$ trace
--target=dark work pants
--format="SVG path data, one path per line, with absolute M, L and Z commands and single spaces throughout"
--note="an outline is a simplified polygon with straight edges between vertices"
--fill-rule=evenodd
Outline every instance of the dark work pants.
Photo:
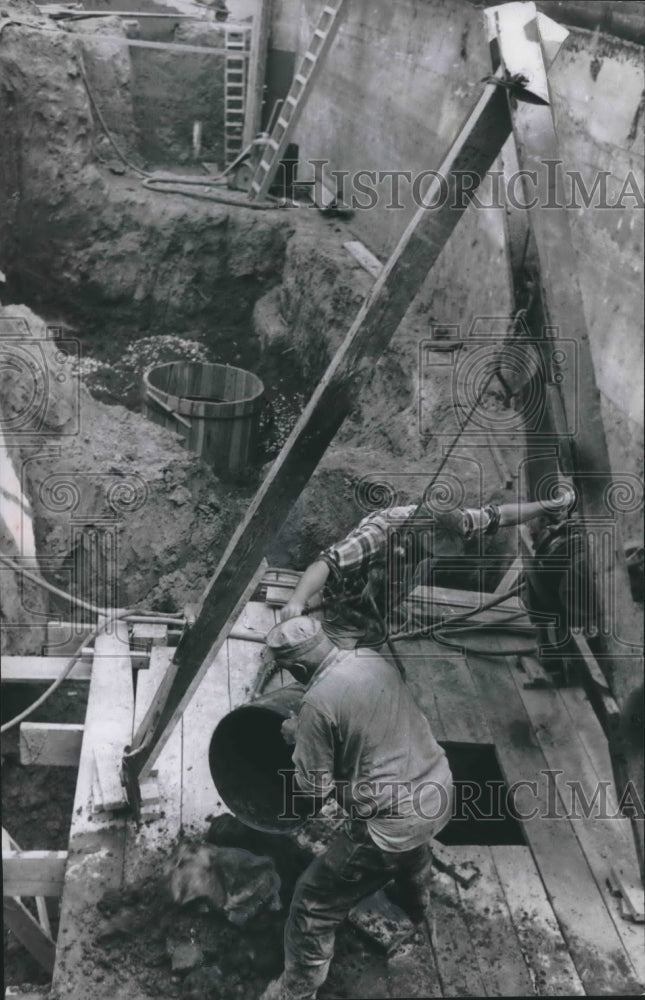
M 336 930 L 356 903 L 384 887 L 393 878 L 404 896 L 413 896 L 418 890 L 414 880 L 432 858 L 429 843 L 405 852 L 384 852 L 374 844 L 364 822 L 355 820 L 347 822 L 341 833 L 333 840 L 325 853 L 314 860 L 300 877 L 295 889 L 285 930 L 285 971 L 283 975 L 284 996 L 292 1000 L 308 1000 L 326 979 L 333 954 Z

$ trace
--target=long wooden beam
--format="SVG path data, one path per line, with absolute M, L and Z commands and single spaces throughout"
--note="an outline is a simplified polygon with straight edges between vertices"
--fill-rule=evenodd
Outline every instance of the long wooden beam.
M 54 968 L 56 949 L 55 943 L 40 925 L 20 899 L 10 898 L 3 898 L 3 917 L 5 926 L 12 932 L 46 972 L 51 975 Z
M 539 434 L 550 436 L 554 450 L 533 471 L 533 489 L 540 487 L 536 472 L 547 472 L 550 462 L 572 477 L 580 499 L 579 510 L 587 541 L 587 565 L 596 617 L 595 651 L 619 708 L 629 705 L 643 678 L 642 650 L 639 645 L 640 619 L 632 597 L 617 511 L 611 508 L 612 490 L 620 486 L 620 475 L 613 476 L 577 268 L 567 209 L 560 203 L 556 192 L 564 190 L 559 144 L 551 105 L 528 103 L 508 94 L 508 110 L 512 125 L 517 163 L 524 177 L 541 178 L 536 197 L 528 201 L 524 221 L 514 217 L 523 241 L 525 260 L 512 262 L 516 296 L 524 295 L 527 284 L 534 288 L 530 304 L 532 329 L 543 351 L 554 352 L 563 347 L 573 355 L 558 373 L 560 383 L 547 386 L 547 412 Z M 642 748 L 633 748 L 623 736 L 626 726 L 609 734 L 612 760 L 619 795 L 633 779 L 638 793 L 643 796 Z M 546 46 L 538 18 L 536 32 L 523 38 L 535 90 L 548 94 Z M 507 29 L 513 26 L 513 13 L 502 8 L 492 17 L 497 28 L 492 63 L 518 59 L 516 40 Z M 644 865 L 643 823 L 634 819 L 634 832 L 642 872 Z M 516 232 L 514 244 L 516 254 L 519 243 Z
M 257 0 L 255 14 L 252 21 L 245 103 L 245 116 L 242 143 L 243 148 L 249 145 L 260 130 L 264 99 L 266 67 L 269 37 L 271 28 L 272 0 Z
M 101 925 L 101 917 L 96 904 L 106 890 L 121 888 L 126 832 L 126 819 L 105 814 L 99 817 L 94 815 L 93 784 L 95 770 L 94 751 L 97 747 L 114 753 L 114 769 L 118 771 L 119 748 L 131 737 L 134 702 L 132 670 L 128 653 L 128 636 L 126 622 L 118 622 L 113 627 L 113 634 L 102 634 L 97 637 L 87 707 L 68 849 L 68 860 L 62 897 L 53 982 L 53 993 L 68 1000 L 86 1000 L 97 995 L 97 984 L 93 977 L 93 965 L 84 961 L 84 950 Z
M 391 339 L 470 201 L 459 189 L 464 170 L 475 180 L 470 198 L 486 175 L 510 133 L 510 122 L 503 88 L 488 83 L 426 191 L 423 205 L 417 210 L 298 421 L 233 536 L 206 591 L 196 624 L 187 630 L 177 648 L 167 682 L 134 738 L 131 756 L 123 761 L 133 780 L 147 774 L 204 673 L 206 660 L 216 637 L 220 645 L 232 623 L 232 614 L 266 547 L 284 521 L 292 505 L 312 475 L 330 442 L 358 399 L 360 390 Z
M 56 897 L 62 894 L 67 857 L 67 851 L 8 851 L 2 850 L 3 896 L 14 897 L 31 896 L 40 897 L 51 896 Z
M 69 656 L 5 656 L 2 661 L 2 670 L 1 677 L 2 683 L 48 683 L 56 679 L 65 668 L 69 661 Z M 91 674 L 91 664 L 84 660 L 79 660 L 69 674 L 67 680 L 72 681 L 89 681 Z
M 20 761 L 22 765 L 39 764 L 49 766 L 77 767 L 80 759 L 84 727 L 82 724 L 40 723 L 24 722 L 20 725 Z

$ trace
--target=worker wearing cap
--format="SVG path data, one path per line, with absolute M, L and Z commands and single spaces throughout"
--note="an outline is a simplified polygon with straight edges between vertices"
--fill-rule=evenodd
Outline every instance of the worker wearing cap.
M 283 621 L 306 612 L 313 597 L 322 591 L 325 605 L 324 630 L 336 645 L 347 648 L 374 643 L 374 625 L 379 632 L 378 622 L 369 623 L 370 604 L 382 614 L 395 608 L 401 595 L 407 589 L 401 578 L 395 579 L 397 566 L 403 569 L 409 584 L 430 584 L 434 573 L 444 563 L 454 570 L 463 562 L 464 544 L 495 534 L 499 528 L 524 523 L 540 515 L 567 513 L 575 504 L 575 492 L 569 486 L 560 485 L 553 498 L 541 501 L 499 505 L 492 503 L 480 508 L 460 508 L 448 513 L 429 513 L 422 504 L 393 507 L 375 512 L 362 519 L 357 527 L 341 541 L 325 549 L 305 571 L 281 615 Z M 375 580 L 380 580 L 380 588 L 372 586 Z
M 298 716 L 283 725 L 284 738 L 294 743 L 293 761 L 298 789 L 320 801 L 333 793 L 350 817 L 325 852 L 310 864 L 296 885 L 285 930 L 285 968 L 281 977 L 268 985 L 262 1000 L 310 1000 L 325 980 L 333 954 L 336 929 L 356 903 L 394 880 L 399 901 L 416 923 L 423 919 L 429 900 L 426 871 L 431 860 L 430 841 L 448 822 L 452 808 L 452 779 L 447 759 L 396 667 L 373 650 L 343 650 L 334 646 L 316 619 L 298 615 L 272 628 L 266 642 L 278 664 L 287 668 L 306 689 Z

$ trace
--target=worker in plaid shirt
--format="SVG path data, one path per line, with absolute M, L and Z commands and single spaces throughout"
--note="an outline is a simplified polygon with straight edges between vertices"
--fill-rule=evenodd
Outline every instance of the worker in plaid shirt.
M 394 507 L 375 512 L 362 519 L 357 527 L 341 541 L 324 550 L 303 574 L 290 600 L 280 613 L 283 621 L 302 614 L 320 602 L 312 599 L 322 592 L 324 608 L 324 630 L 332 641 L 342 649 L 371 644 L 377 635 L 382 635 L 382 615 L 396 608 L 400 596 L 413 585 L 429 583 L 442 562 L 454 564 L 464 552 L 464 543 L 476 538 L 493 535 L 500 527 L 517 525 L 545 513 L 565 513 L 575 503 L 575 492 L 565 485 L 553 500 L 499 505 L 491 503 L 479 508 L 465 508 L 424 518 L 422 504 Z

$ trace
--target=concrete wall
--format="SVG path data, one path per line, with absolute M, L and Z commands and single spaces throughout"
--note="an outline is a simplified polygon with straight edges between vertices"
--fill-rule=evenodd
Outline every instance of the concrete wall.
M 624 196 L 621 207 L 600 207 L 598 195 L 590 207 L 569 210 L 598 382 L 603 396 L 610 449 L 616 470 L 642 473 L 643 406 L 642 401 L 643 336 L 642 332 L 643 214 L 638 208 L 643 189 L 643 50 L 632 44 L 573 28 L 549 74 L 565 171 L 579 171 L 589 190 L 598 171 L 607 171 L 608 203 L 615 203 L 631 171 L 638 187 L 634 197 Z M 460 0 L 353 0 L 297 131 L 301 161 L 324 157 L 337 170 L 405 170 L 415 174 L 437 167 L 481 87 L 481 78 L 491 71 L 481 12 Z M 439 260 L 424 292 L 428 320 L 469 326 L 474 315 L 505 312 L 509 300 L 502 213 L 471 207 Z M 388 208 L 389 182 L 382 182 L 376 207 L 356 211 L 350 229 L 383 259 L 391 252 L 413 211 L 409 183 L 401 181 L 401 210 Z M 288 0 L 293 23 L 300 28 L 299 53 L 304 53 L 320 10 L 319 0 Z

